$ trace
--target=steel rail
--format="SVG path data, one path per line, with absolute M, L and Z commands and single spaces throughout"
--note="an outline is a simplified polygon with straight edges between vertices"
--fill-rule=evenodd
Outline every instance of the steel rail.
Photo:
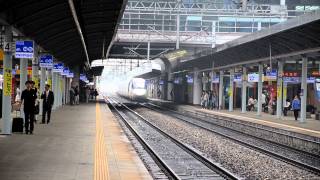
M 230 140 L 234 141 L 251 149 L 256 150 L 269 156 L 271 156 L 277 159 L 290 164 L 294 166 L 302 168 L 306 170 L 315 174 L 320 175 L 320 169 L 317 167 L 312 166 L 308 164 L 292 159 L 289 158 L 282 155 L 260 147 L 254 145 L 225 134 L 216 131 L 198 124 L 191 122 L 180 117 L 175 116 L 171 114 L 166 114 L 172 117 L 176 118 L 194 126 L 201 128 L 224 137 Z M 290 149 L 294 151 L 303 153 L 307 153 L 303 151 L 291 148 L 291 147 L 280 144 L 273 142 L 251 135 L 247 134 L 216 124 L 205 121 L 198 117 L 192 117 L 193 119 L 197 119 L 198 121 L 202 121 L 209 124 L 231 131 L 260 140 L 261 141 L 265 141 L 269 143 L 271 143 L 279 147 L 283 146 L 284 147 Z M 170 109 L 165 108 L 155 105 L 152 106 L 160 108 L 185 117 L 186 117 L 186 115 Z M 158 112 L 163 113 L 162 111 L 154 108 L 149 107 L 151 106 L 142 105 L 142 106 L 155 111 Z M 308 154 L 315 156 L 317 156 L 316 155 L 308 153 Z
M 121 105 L 122 106 L 132 113 L 134 114 L 142 120 L 147 124 L 169 139 L 182 149 L 188 153 L 196 159 L 202 163 L 206 166 L 213 171 L 217 173 L 223 177 L 227 179 L 242 179 L 229 171 L 223 167 L 219 164 L 218 163 L 214 163 L 211 159 L 205 157 L 198 151 L 190 146 L 185 144 L 181 142 L 162 130 L 158 127 L 150 122 L 145 118 L 138 113 L 122 103 L 120 103 Z

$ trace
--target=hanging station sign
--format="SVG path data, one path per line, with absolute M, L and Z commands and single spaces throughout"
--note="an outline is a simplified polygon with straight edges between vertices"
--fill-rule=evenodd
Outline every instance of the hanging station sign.
M 215 83 L 219 83 L 219 77 L 217 75 L 216 77 L 212 77 L 212 81 L 210 82 L 217 84 Z
M 298 77 L 283 77 L 283 81 L 287 83 L 299 83 L 302 81 L 300 79 L 302 78 Z
M 85 82 L 86 80 L 87 82 L 87 78 L 86 75 L 82 74 L 80 74 L 80 80 Z
M 242 82 L 242 75 L 240 74 L 234 74 L 234 78 L 233 81 L 236 82 Z
M 65 77 L 69 78 L 73 78 L 74 77 L 74 73 L 69 71 L 69 74 Z
M 266 72 L 266 76 L 264 76 L 264 80 L 267 81 L 277 81 L 277 70 L 273 69 L 274 70 L 268 71 Z
M 67 76 L 68 75 L 70 71 L 68 67 L 64 67 L 63 72 L 62 70 L 61 75 Z
M 25 58 L 29 59 L 34 58 L 34 46 L 33 41 L 16 41 L 15 59 L 16 58 Z
M 51 55 L 41 55 L 40 58 L 40 67 L 45 68 L 52 69 L 53 67 L 53 56 Z
M 250 73 L 252 74 L 248 74 L 248 82 L 259 82 L 259 74 L 257 73 Z
M 55 63 L 53 66 L 52 72 L 55 72 L 62 73 L 64 68 L 63 65 L 63 63 Z

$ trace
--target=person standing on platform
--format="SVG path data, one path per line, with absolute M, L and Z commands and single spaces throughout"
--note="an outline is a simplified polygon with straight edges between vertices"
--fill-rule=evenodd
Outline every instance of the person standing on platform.
M 38 103 L 37 98 L 35 102 L 34 115 L 34 122 L 37 123 L 37 116 L 39 113 L 39 101 Z M 38 97 L 38 90 L 35 86 L 35 82 L 34 81 L 30 81 L 31 85 L 31 89 L 35 95 L 35 97 Z
M 97 100 L 97 96 L 99 95 L 98 91 L 95 89 L 94 90 L 94 94 L 95 100 Z
M 296 95 L 293 101 L 292 102 L 292 108 L 294 112 L 295 121 L 296 120 L 297 120 L 299 113 L 299 112 L 301 108 L 301 104 L 299 99 L 297 95 Z
M 284 106 L 283 111 L 284 116 L 287 116 L 287 112 L 291 109 L 291 106 L 290 99 L 287 99 Z
M 28 134 L 33 134 L 34 126 L 34 120 L 35 102 L 37 97 L 33 90 L 31 88 L 32 86 L 30 81 L 26 81 L 25 86 L 26 84 L 26 89 L 22 92 L 21 97 L 21 102 L 23 105 L 24 112 L 25 116 L 25 133 Z M 29 127 L 30 125 L 30 129 Z
M 75 96 L 74 87 L 71 87 L 69 92 L 70 94 L 70 105 L 74 105 L 75 101 Z
M 42 120 L 42 124 L 45 124 L 45 117 L 47 113 L 47 124 L 49 124 L 50 123 L 51 111 L 54 101 L 54 95 L 52 91 L 50 91 L 50 85 L 46 84 L 45 86 L 45 90 L 43 93 L 42 92 L 41 99 L 43 99 L 43 105 Z
M 79 105 L 79 89 L 77 85 L 74 89 L 75 103 L 77 105 Z
M 90 95 L 90 91 L 89 87 L 86 87 L 85 91 L 86 93 L 86 103 L 90 102 L 89 101 Z

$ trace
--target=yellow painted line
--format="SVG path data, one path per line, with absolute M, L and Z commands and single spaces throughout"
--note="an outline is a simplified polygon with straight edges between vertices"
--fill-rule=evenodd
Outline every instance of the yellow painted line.
M 107 152 L 106 145 L 104 137 L 103 123 L 101 117 L 100 103 L 96 103 L 96 135 L 95 139 L 94 158 L 94 180 L 109 180 L 109 174 L 107 158 Z
M 318 131 L 302 128 L 288 125 L 272 122 L 259 119 L 252 118 L 250 117 L 246 117 L 246 119 L 240 119 L 243 120 L 247 121 L 249 120 L 251 122 L 256 121 L 254 122 L 259 121 L 267 124 L 271 124 L 275 126 L 272 127 L 280 127 L 278 126 L 285 127 L 290 129 L 294 129 L 308 132 L 314 133 L 320 135 L 320 132 Z M 211 114 L 215 114 L 227 117 L 236 118 L 236 119 L 243 118 L 243 116 L 232 115 L 230 114 L 218 112 L 211 112 Z

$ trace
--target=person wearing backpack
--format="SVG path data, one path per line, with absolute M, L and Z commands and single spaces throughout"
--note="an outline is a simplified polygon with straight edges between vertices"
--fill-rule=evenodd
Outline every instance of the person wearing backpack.
M 292 102 L 292 108 L 294 112 L 295 121 L 296 120 L 297 120 L 299 113 L 299 112 L 301 108 L 301 104 L 300 100 L 297 95 L 296 95 L 293 101 Z

